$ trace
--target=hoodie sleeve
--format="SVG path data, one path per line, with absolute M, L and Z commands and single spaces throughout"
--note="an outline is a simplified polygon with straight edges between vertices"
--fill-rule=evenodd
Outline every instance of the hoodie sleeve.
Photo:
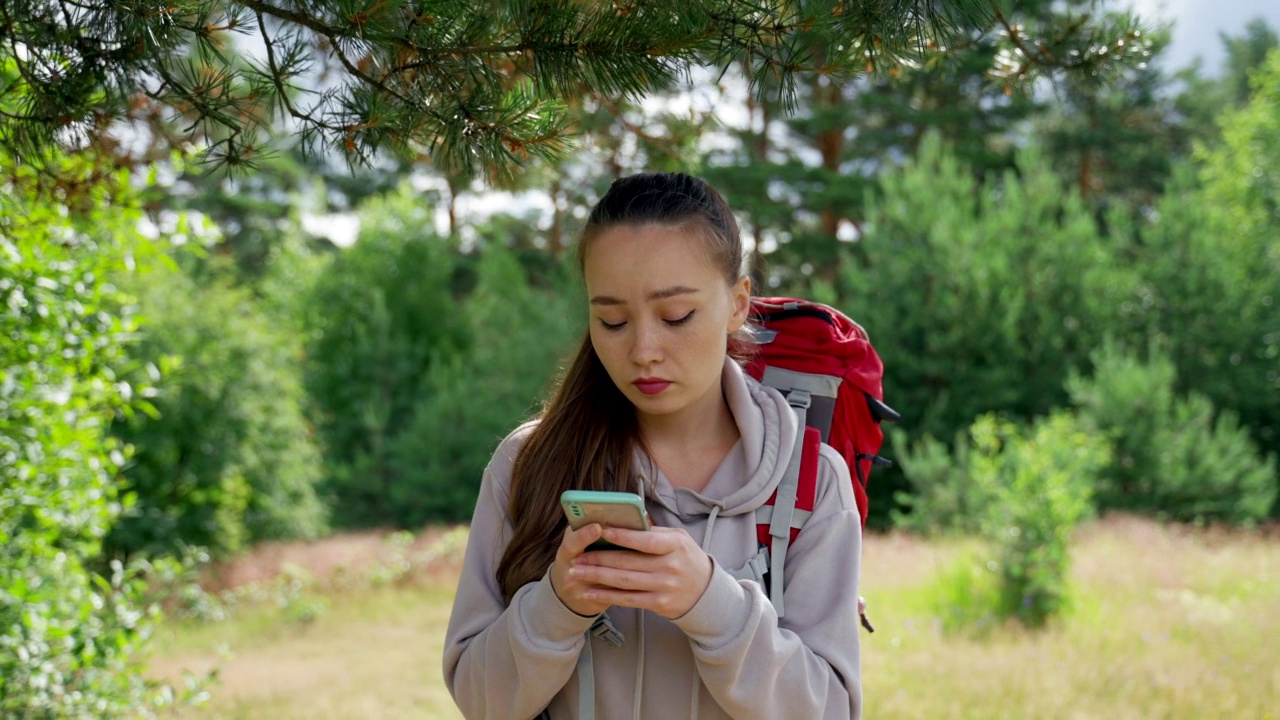
M 734 579 L 717 563 L 707 590 L 695 606 L 675 622 L 688 636 L 699 674 L 709 693 L 731 717 L 860 718 L 861 699 L 858 600 L 861 545 L 861 520 L 853 499 L 848 470 L 833 450 L 823 446 L 819 507 L 827 506 L 812 517 L 789 548 L 785 570 L 786 616 L 780 620 L 758 583 Z
M 512 436 L 500 446 L 485 472 L 470 531 L 463 567 L 445 639 L 444 681 L 465 718 L 531 718 L 539 714 L 570 679 L 584 641 L 584 635 L 595 619 L 571 612 L 556 596 L 548 575 L 519 589 L 509 606 L 505 606 L 495 573 L 511 531 L 505 512 L 510 470 L 518 443 Z

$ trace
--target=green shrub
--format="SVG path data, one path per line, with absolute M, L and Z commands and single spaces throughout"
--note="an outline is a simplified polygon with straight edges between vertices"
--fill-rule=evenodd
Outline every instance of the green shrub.
M 573 319 L 576 299 L 568 289 L 559 293 L 531 288 L 513 254 L 499 246 L 487 247 L 479 262 L 477 287 L 461 308 L 475 342 L 468 350 L 434 366 L 419 397 L 411 426 L 393 441 L 390 450 L 395 477 L 390 496 L 401 524 L 412 527 L 428 520 L 464 520 L 471 516 L 483 471 L 500 439 L 535 412 L 557 369 L 581 331 L 581 322 Z
M 1068 413 L 1057 412 L 1036 422 L 1028 432 L 988 414 L 977 420 L 971 429 L 972 442 L 970 478 L 988 492 L 993 500 L 982 517 L 983 534 L 996 545 L 999 582 L 998 616 L 1012 617 L 1029 626 L 1038 628 L 1062 610 L 1067 600 L 1067 579 L 1070 535 L 1079 521 L 1090 514 L 1090 491 L 1093 478 L 1108 463 L 1110 452 L 1108 445 L 1082 427 L 1077 419 Z
M 361 209 L 361 230 L 354 245 L 342 252 L 323 268 L 308 299 L 305 385 L 311 402 L 311 415 L 324 449 L 326 495 L 334 510 L 334 523 L 347 526 L 391 524 L 404 517 L 392 495 L 398 476 L 392 453 L 399 435 L 409 430 L 434 365 L 443 358 L 445 362 L 466 346 L 466 319 L 457 302 L 453 287 L 455 263 L 453 242 L 433 234 L 434 208 L 415 198 L 407 185 L 398 192 L 369 202 Z
M 1135 292 L 1135 278 L 1117 265 L 1116 243 L 1099 233 L 1093 215 L 1075 193 L 1065 189 L 1045 158 L 1032 147 L 1019 154 L 1019 170 L 979 183 L 936 136 L 929 135 L 914 160 L 881 178 L 882 189 L 871 200 L 865 232 L 859 243 L 867 259 L 861 265 L 849 260 L 837 289 L 842 307 L 867 326 L 887 369 L 885 396 L 906 413 L 904 423 L 914 434 L 951 437 L 984 412 L 1002 412 L 1029 420 L 1065 403 L 1062 384 L 1071 368 L 1084 366 L 1088 354 L 1126 315 L 1116 310 Z
M 51 163 L 60 179 L 81 188 L 77 208 L 69 207 L 70 196 L 36 195 L 31 189 L 51 176 L 0 157 L 0 319 L 0 477 L 0 718 L 146 718 L 173 697 L 172 691 L 143 680 L 140 659 L 159 615 L 142 582 L 146 564 L 101 563 L 99 555 L 102 539 L 125 501 L 117 489 L 116 474 L 129 460 L 130 449 L 105 432 L 115 415 L 145 406 L 144 387 L 123 380 L 130 364 L 126 349 L 137 326 L 131 300 L 116 283 L 139 262 L 148 262 L 148 244 L 136 231 L 141 214 L 124 176 L 99 178 L 91 160 Z
M 968 552 L 957 557 L 942 568 L 923 591 L 928 600 L 930 610 L 944 632 L 982 634 L 994 627 L 998 618 L 997 612 L 1001 605 L 999 566 L 995 561 L 985 558 L 982 552 Z
M 1094 482 L 1112 457 L 1107 439 L 1093 432 L 1073 415 L 1060 411 L 1038 420 L 1028 430 L 987 413 L 970 426 L 968 440 L 960 436 L 953 449 L 927 436 L 912 449 L 899 449 L 899 458 L 915 492 L 905 499 L 912 512 L 895 516 L 895 523 L 906 529 L 927 532 L 977 533 L 989 542 L 995 557 L 964 559 L 941 575 L 933 592 L 935 610 L 947 630 L 984 624 L 993 618 L 1011 617 L 1036 628 L 1061 611 L 1067 599 L 1066 577 L 1069 567 L 1068 545 L 1073 527 L 1092 513 L 1091 494 Z M 900 436 L 895 436 L 895 446 L 905 445 Z
M 247 292 L 216 281 L 200 286 L 177 270 L 151 273 L 139 287 L 144 322 L 136 356 L 163 369 L 156 380 L 155 414 L 116 424 L 116 433 L 137 450 L 124 475 L 129 490 L 138 502 L 115 527 L 108 541 L 113 551 L 129 554 L 141 551 L 151 555 L 176 552 L 185 546 L 204 546 L 217 555 L 232 552 L 259 540 L 318 536 L 325 528 L 325 510 L 315 493 L 321 474 L 321 460 L 305 420 L 296 333 L 267 320 Z
M 1093 215 L 1074 190 L 1068 190 L 1036 147 L 1018 153 L 1018 171 L 980 181 L 932 134 L 905 168 L 883 172 L 879 189 L 870 200 L 862 237 L 843 256 L 844 267 L 837 285 L 838 306 L 867 328 L 885 366 L 885 400 L 903 414 L 902 426 L 916 437 L 952 438 L 985 412 L 998 412 L 1026 422 L 1066 403 L 1063 385 L 1070 369 L 1086 366 L 1089 351 L 1109 335 L 1126 335 L 1135 315 L 1136 277 L 1123 261 L 1121 243 L 1100 233 Z M 888 491 L 903 488 L 901 476 L 891 469 L 872 476 L 872 508 L 886 512 L 894 505 Z
M 1215 412 L 1212 402 L 1196 391 L 1180 398 L 1176 393 L 1176 372 L 1173 361 L 1162 351 L 1152 348 L 1146 361 L 1110 342 L 1092 354 L 1094 369 L 1091 378 L 1073 374 L 1066 385 L 1080 413 L 1115 441 L 1115 461 L 1101 474 L 1095 495 L 1099 510 L 1121 509 L 1181 521 L 1213 519 L 1242 524 L 1259 521 L 1266 517 L 1276 494 L 1276 467 L 1274 457 L 1263 458 L 1233 411 Z
M 909 447 L 903 430 L 895 428 L 889 431 L 894 460 L 906 479 L 911 491 L 900 491 L 894 499 L 908 511 L 891 510 L 891 516 L 895 527 L 924 535 L 940 533 L 977 533 L 980 529 L 980 518 L 991 500 L 984 487 L 970 481 L 968 447 L 964 434 L 957 434 L 955 443 L 950 446 L 927 435 Z
M 1213 211 L 1212 223 L 1202 227 L 1196 238 L 1195 256 L 1186 258 L 1188 272 L 1202 278 L 1194 264 L 1212 264 L 1214 286 L 1181 286 L 1182 296 L 1170 299 L 1191 311 L 1179 317 L 1195 324 L 1184 333 L 1178 365 L 1184 387 L 1194 388 L 1210 397 L 1217 407 L 1235 411 L 1268 453 L 1280 453 L 1280 235 L 1277 231 L 1280 209 L 1280 49 L 1272 48 L 1263 64 L 1250 74 L 1251 94 L 1247 107 L 1225 111 L 1219 120 L 1223 143 L 1198 153 L 1204 194 L 1202 204 Z M 1225 340 L 1207 345 L 1200 339 L 1200 331 Z M 1273 504 L 1273 513 L 1280 517 L 1280 503 Z M 1206 313 L 1217 322 L 1210 323 L 1202 319 Z

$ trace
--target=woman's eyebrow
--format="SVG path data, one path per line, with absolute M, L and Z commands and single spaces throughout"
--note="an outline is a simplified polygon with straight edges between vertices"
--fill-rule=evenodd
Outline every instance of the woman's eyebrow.
M 646 299 L 650 301 L 664 299 L 687 294 L 693 294 L 698 292 L 696 289 L 685 286 L 674 286 L 649 293 Z M 626 303 L 622 300 L 612 296 L 600 295 L 591 298 L 590 304 L 595 305 L 621 305 Z

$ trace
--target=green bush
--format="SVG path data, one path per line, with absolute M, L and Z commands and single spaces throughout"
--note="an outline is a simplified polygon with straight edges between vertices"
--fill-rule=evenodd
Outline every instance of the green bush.
M 311 414 L 325 453 L 325 488 L 335 524 L 350 526 L 391 524 L 400 515 L 392 494 L 397 480 L 392 451 L 400 434 L 409 430 L 432 368 L 440 358 L 449 359 L 466 346 L 466 320 L 453 291 L 456 249 L 450 241 L 433 234 L 434 208 L 416 199 L 407 185 L 396 193 L 369 201 L 361 210 L 361 229 L 355 244 L 342 252 L 322 269 L 308 300 L 305 386 L 311 403 Z
M 968 444 L 963 433 L 958 433 L 954 444 L 950 446 L 927 435 L 908 446 L 905 431 L 894 428 L 890 432 L 894 461 L 901 470 L 911 491 L 900 491 L 895 500 L 908 511 L 891 510 L 891 517 L 895 527 L 920 534 L 955 533 L 969 534 L 979 532 L 982 514 L 991 501 L 985 487 L 970 481 Z
M 844 268 L 836 286 L 839 307 L 867 327 L 885 366 L 885 399 L 904 415 L 902 425 L 916 437 L 952 438 L 982 413 L 997 412 L 1026 421 L 1066 403 L 1063 385 L 1070 369 L 1086 366 L 1088 352 L 1109 335 L 1124 336 L 1134 321 L 1135 274 L 1123 263 L 1121 244 L 1099 232 L 1094 216 L 1074 191 L 1067 189 L 1035 147 L 1018 154 L 1018 170 L 981 182 L 932 134 L 904 168 L 883 173 L 855 248 L 843 254 Z M 871 484 L 872 508 L 887 512 L 894 503 L 886 491 L 903 487 L 894 473 L 878 471 Z
M 1169 367 L 1162 369 L 1173 377 L 1166 392 L 1210 402 L 1214 408 L 1230 412 L 1262 448 L 1271 453 L 1280 452 L 1280 313 L 1272 304 L 1280 301 L 1280 272 L 1267 270 L 1265 256 L 1269 237 L 1250 237 L 1229 227 L 1224 216 L 1231 208 L 1231 203 L 1215 199 L 1183 167 L 1151 220 L 1138 228 L 1141 241 L 1134 246 L 1134 265 L 1142 278 L 1141 302 L 1136 303 L 1143 328 L 1128 345 L 1134 347 L 1158 346 Z M 1144 384 L 1163 386 L 1164 381 L 1151 377 Z M 1134 391 L 1119 390 L 1134 398 Z M 1135 398 L 1149 405 L 1151 399 Z M 1169 397 L 1162 400 L 1171 409 Z
M 125 381 L 130 364 L 126 349 L 137 326 L 131 300 L 116 283 L 138 262 L 146 262 L 148 244 L 136 231 L 141 216 L 125 176 L 99 178 L 91 160 L 54 162 L 55 170 L 43 174 L 0 156 L 0 169 L 6 180 L 0 191 L 0 338 L 0 456 L 0 718 L 147 718 L 173 694 L 144 680 L 139 662 L 159 614 L 145 592 L 141 564 L 100 563 L 101 541 L 126 500 L 117 492 L 116 475 L 129 460 L 130 449 L 105 431 L 115 415 L 143 406 L 144 388 Z M 80 188 L 76 207 L 69 207 L 70 196 L 37 195 L 34 188 L 54 176 Z
M 486 247 L 478 264 L 478 286 L 461 307 L 475 343 L 467 350 L 433 366 L 420 394 L 411 425 L 391 442 L 390 456 L 395 479 L 389 497 L 401 526 L 414 526 L 429 520 L 462 520 L 471 517 L 483 470 L 501 439 L 538 409 L 538 403 L 555 375 L 558 365 L 582 330 L 581 322 L 573 319 L 577 298 L 568 291 L 532 289 L 514 255 L 500 246 Z
M 1109 443 L 1071 414 L 1059 411 L 1036 421 L 1026 430 L 991 413 L 978 418 L 969 429 L 968 439 L 959 436 L 953 449 L 927 436 L 909 450 L 898 433 L 894 438 L 898 456 L 914 492 L 905 500 L 912 512 L 895 516 L 896 525 L 913 531 L 977 534 L 989 542 L 995 557 L 965 558 L 941 576 L 930 594 L 945 629 L 974 628 L 996 618 L 1011 617 L 1035 628 L 1061 611 L 1067 599 L 1068 546 L 1072 529 L 1092 513 L 1091 498 L 1093 483 L 1112 457 Z
M 981 552 L 965 552 L 943 566 L 923 591 L 931 612 L 945 633 L 969 633 L 981 636 L 996 625 L 998 610 L 1001 606 L 999 565 Z
M 982 518 L 983 534 L 997 547 L 997 573 L 999 577 L 999 616 L 1015 618 L 1029 627 L 1040 627 L 1062 610 L 1067 602 L 1067 579 L 1071 533 L 1079 521 L 1091 514 L 1090 493 L 1093 479 L 1109 460 L 1110 448 L 1068 413 L 1058 412 L 1039 420 L 1027 432 L 990 414 L 979 418 L 971 429 L 972 443 L 970 477 L 993 498 Z
M 1135 277 L 1117 265 L 1118 247 L 1099 232 L 1093 216 L 1076 194 L 1064 188 L 1046 160 L 1032 147 L 1019 154 L 1018 170 L 980 183 L 935 136 L 928 136 L 917 157 L 900 170 L 883 174 L 880 191 L 871 199 L 864 235 L 859 242 L 866 261 L 855 263 L 851 252 L 837 290 L 841 307 L 867 326 L 886 367 L 885 396 L 904 411 L 904 424 L 913 434 L 951 437 L 984 412 L 1002 412 L 1027 420 L 1066 404 L 1063 383 L 1070 369 L 1086 365 L 1088 353 L 1126 317 L 1122 304 L 1135 293 Z
M 1126 260 L 1139 276 L 1139 294 L 1121 309 L 1135 314 L 1140 329 L 1132 335 L 1114 335 L 1137 348 L 1156 342 L 1176 369 L 1175 391 L 1203 409 L 1181 408 L 1189 415 L 1205 414 L 1203 397 L 1219 410 L 1229 410 L 1267 454 L 1280 453 L 1280 243 L 1277 239 L 1275 210 L 1280 198 L 1280 52 L 1273 52 L 1267 63 L 1252 74 L 1254 90 L 1247 106 L 1225 111 L 1219 119 L 1222 141 L 1196 149 L 1195 163 L 1181 164 L 1154 210 L 1134 227 L 1125 217 L 1115 217 L 1114 234 L 1135 237 Z M 1271 513 L 1280 513 L 1280 503 L 1273 503 Z
M 1174 363 L 1164 352 L 1152 348 L 1146 361 L 1110 342 L 1091 355 L 1095 371 L 1089 378 L 1074 373 L 1066 385 L 1081 414 L 1115 440 L 1115 460 L 1099 477 L 1096 496 L 1099 510 L 1121 509 L 1181 521 L 1213 519 L 1244 525 L 1265 519 L 1276 494 L 1276 467 L 1274 457 L 1263 458 L 1233 411 L 1216 412 L 1210 399 L 1195 391 L 1179 398 Z
M 337 523 L 348 525 L 390 525 L 413 528 L 430 521 L 467 519 L 471 514 L 483 470 L 498 441 L 533 413 L 581 325 L 572 312 L 580 290 L 570 282 L 568 268 L 546 254 L 508 247 L 513 222 L 527 231 L 533 223 L 502 216 L 487 225 L 469 228 L 467 252 L 452 239 L 437 237 L 421 228 L 430 227 L 433 208 L 405 191 L 369 202 L 362 210 L 362 229 L 357 242 L 321 270 L 310 297 L 307 385 L 328 461 L 327 484 Z
M 1152 290 L 1151 319 L 1179 371 L 1179 390 L 1203 393 L 1220 409 L 1232 409 L 1267 453 L 1280 453 L 1280 236 L 1277 232 L 1280 202 L 1280 50 L 1273 50 L 1264 65 L 1251 74 L 1253 90 L 1248 106 L 1226 111 L 1220 118 L 1222 142 L 1197 151 L 1198 183 L 1185 175 L 1168 190 L 1151 225 L 1142 229 L 1143 251 L 1138 266 Z
M 267 320 L 247 292 L 216 281 L 200 286 L 177 270 L 150 273 L 138 289 L 144 320 L 136 356 L 164 369 L 156 376 L 155 414 L 117 423 L 116 433 L 137 450 L 123 477 L 138 501 L 113 530 L 107 542 L 114 552 L 158 554 L 178 552 L 185 546 L 205 547 L 215 554 L 227 554 L 259 540 L 318 536 L 326 527 L 325 510 L 315 493 L 321 474 L 321 460 L 305 420 L 296 334 Z

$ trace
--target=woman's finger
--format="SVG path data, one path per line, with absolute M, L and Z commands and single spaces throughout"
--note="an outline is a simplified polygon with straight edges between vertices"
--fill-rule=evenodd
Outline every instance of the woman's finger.
M 568 576 L 576 582 L 593 586 L 606 586 L 610 588 L 626 590 L 654 590 L 655 586 L 660 584 L 660 578 L 648 573 L 605 566 L 587 565 L 579 564 L 570 569 Z
M 590 589 L 587 596 L 593 601 L 609 606 L 627 607 L 648 610 L 668 619 L 676 618 L 686 613 L 688 608 L 683 606 L 680 599 L 670 594 L 618 589 L 605 586 L 597 586 Z
M 585 552 L 590 545 L 601 537 L 603 529 L 598 523 L 592 523 L 577 530 L 566 528 L 566 533 L 562 540 L 560 549 L 564 554 L 564 561 L 569 561 Z
M 619 528 L 609 527 L 603 529 L 603 537 L 607 541 L 624 548 L 652 555 L 667 554 L 678 549 L 682 541 L 682 536 L 687 537 L 687 533 L 682 530 L 656 527 L 646 531 L 642 531 Z
M 566 528 L 550 571 L 552 588 L 562 603 L 572 611 L 583 616 L 592 616 L 604 611 L 608 607 L 586 597 L 589 585 L 569 575 L 575 559 L 582 555 L 587 546 L 600 537 L 601 529 L 599 525 L 593 524 L 577 530 Z

